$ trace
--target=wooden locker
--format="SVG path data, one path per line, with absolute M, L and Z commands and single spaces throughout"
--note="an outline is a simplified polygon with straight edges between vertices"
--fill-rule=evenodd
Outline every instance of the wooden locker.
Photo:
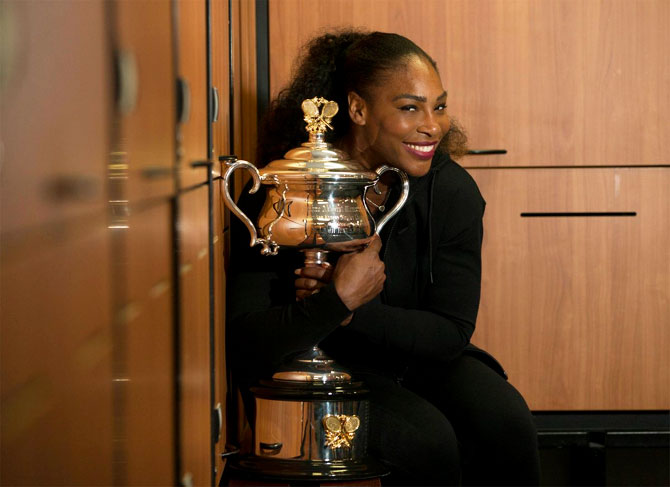
M 125 286 L 124 298 L 118 309 L 120 336 L 124 350 L 123 355 L 126 380 L 116 386 L 123 389 L 124 447 L 126 455 L 126 480 L 128 485 L 176 485 L 176 418 L 175 335 L 173 265 L 172 224 L 172 203 L 168 200 L 129 214 L 123 251 L 125 270 L 123 280 Z
M 220 176 L 220 166 L 217 159 L 221 156 L 230 155 L 231 141 L 230 94 L 230 53 L 229 30 L 229 14 L 228 1 L 220 0 L 210 0 L 211 25 L 211 64 L 213 99 L 212 136 L 211 159 L 214 163 L 213 170 L 214 177 Z
M 670 219 L 670 171 L 666 168 L 604 168 L 580 169 L 470 169 L 486 201 L 482 296 L 477 326 L 473 341 L 495 355 L 507 369 L 511 382 L 519 388 L 533 410 L 664 410 L 670 408 L 670 304 L 670 264 L 667 258 L 670 240 L 667 223 Z
M 227 380 L 225 362 L 225 304 L 224 233 L 226 211 L 224 209 L 220 191 L 222 167 L 218 160 L 220 156 L 230 155 L 231 149 L 230 77 L 231 69 L 230 65 L 229 18 L 229 2 L 221 0 L 210 0 L 211 58 L 212 87 L 215 106 L 213 105 L 211 159 L 213 166 L 213 206 L 214 216 L 213 239 L 213 268 L 214 344 L 214 397 L 215 421 L 219 426 L 219 431 L 214 433 L 214 454 L 215 484 L 218 485 L 225 465 L 221 455 L 225 450 L 227 440 L 226 427 L 227 410 L 226 406 Z
M 0 482 L 4 485 L 110 485 L 115 482 L 114 469 L 113 435 L 116 431 L 113 419 L 113 388 L 118 377 L 113 376 L 113 334 L 111 316 L 109 232 L 104 211 L 71 224 L 15 237 L 2 237 L 0 307 L 2 311 L 0 351 L 0 381 L 2 405 Z
M 115 432 L 113 409 L 113 336 L 110 276 L 111 268 L 106 183 L 109 144 L 112 85 L 110 74 L 111 52 L 106 34 L 105 2 L 95 0 L 81 4 L 40 2 L 4 2 L 2 6 L 2 81 L 0 88 L 2 115 L 0 266 L 0 347 L 1 447 L 0 484 L 5 485 L 109 485 L 115 482 L 113 439 Z
M 175 71 L 172 20 L 172 2 L 168 0 L 123 0 L 114 3 L 116 23 L 114 36 L 119 87 L 119 97 L 117 105 L 118 123 L 115 157 L 116 173 L 122 177 L 123 189 L 122 199 L 130 200 L 134 205 L 146 199 L 167 198 L 175 191 L 176 99 Z
M 205 170 L 192 167 L 192 163 L 209 160 L 207 133 L 208 135 L 208 93 L 209 85 L 207 77 L 207 31 L 206 4 L 205 0 L 175 1 L 177 21 L 177 53 L 178 63 L 177 70 L 181 88 L 178 91 L 178 96 L 182 101 L 177 136 L 179 163 L 179 188 L 189 188 L 206 181 L 207 177 Z
M 210 367 L 210 327 L 208 217 L 208 187 L 202 186 L 179 195 L 178 245 L 179 253 L 180 318 L 179 341 L 179 385 L 180 449 L 181 465 L 180 480 L 192 479 L 193 485 L 210 485 L 212 480 L 211 450 Z
M 2 98 L 2 133 L 4 144 L 2 159 L 2 204 L 0 208 L 3 234 L 10 233 L 101 212 L 106 208 L 105 192 L 112 85 L 110 77 L 111 58 L 105 32 L 104 1 L 95 0 L 84 3 L 3 2 L 3 32 L 2 85 L 0 91 Z
M 214 339 L 215 379 L 215 407 L 220 414 L 220 432 L 215 438 L 215 453 L 216 485 L 218 485 L 225 463 L 221 456 L 226 450 L 227 437 L 226 426 L 226 421 L 228 409 L 226 401 L 228 390 L 226 367 L 225 317 L 226 309 L 226 276 L 224 264 L 225 241 L 224 230 L 224 210 L 220 190 L 221 180 L 217 178 L 214 182 L 213 202 L 214 216 L 214 234 L 213 238 L 214 260 L 214 319 L 215 335 Z

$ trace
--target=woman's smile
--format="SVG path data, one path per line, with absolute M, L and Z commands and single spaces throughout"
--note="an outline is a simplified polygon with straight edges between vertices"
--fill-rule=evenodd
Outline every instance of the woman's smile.
M 409 153 L 421 159 L 432 159 L 438 144 L 438 142 L 434 142 L 412 143 L 404 142 L 404 144 L 407 149 Z

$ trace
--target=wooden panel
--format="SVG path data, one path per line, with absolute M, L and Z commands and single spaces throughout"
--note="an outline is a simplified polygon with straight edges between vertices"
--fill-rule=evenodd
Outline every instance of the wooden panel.
M 181 308 L 180 341 L 180 413 L 182 477 L 190 475 L 195 485 L 210 485 L 212 468 L 210 460 L 211 442 L 210 411 L 209 292 L 208 210 L 208 187 L 201 187 L 180 195 L 179 235 L 180 255 L 180 304 Z
M 224 224 L 224 213 L 220 190 L 220 180 L 215 178 L 213 198 L 214 220 L 213 238 L 214 264 L 214 323 L 215 330 L 214 343 L 214 380 L 215 384 L 214 397 L 214 405 L 221 415 L 221 432 L 214 445 L 215 457 L 214 463 L 215 475 L 215 485 L 219 485 L 226 462 L 219 455 L 224 452 L 227 439 L 226 423 L 227 409 L 226 405 L 227 383 L 225 360 L 225 291 L 224 246 L 223 232 Z M 212 85 L 218 90 L 218 118 L 213 123 L 213 143 L 212 147 L 213 173 L 214 177 L 221 175 L 221 166 L 218 162 L 219 156 L 231 154 L 230 81 L 230 69 L 229 16 L 228 6 L 229 2 L 221 0 L 211 0 Z
M 114 162 L 121 165 L 116 171 L 126 172 L 127 198 L 136 202 L 145 199 L 166 196 L 174 192 L 176 102 L 174 59 L 172 36 L 171 0 L 124 0 L 114 3 L 116 10 L 116 36 L 117 52 L 121 62 L 122 84 L 119 111 L 118 138 Z
M 109 80 L 110 56 L 105 36 L 104 2 L 100 0 L 85 2 L 2 2 L 2 71 L 0 89 L 2 97 L 2 126 L 3 152 L 0 156 L 2 167 L 2 204 L 0 208 L 3 234 L 103 210 L 105 203 L 105 181 L 107 166 L 111 84 Z
M 508 155 L 466 159 L 465 164 L 481 166 L 613 165 L 666 164 L 670 162 L 666 148 L 670 140 L 670 65 L 667 61 L 666 46 L 670 45 L 670 3 L 664 0 L 547 0 L 540 2 L 524 0 L 423 0 L 419 3 L 400 0 L 270 0 L 270 70 L 271 92 L 276 93 L 288 80 L 292 63 L 304 41 L 323 31 L 337 27 L 354 26 L 403 34 L 415 41 L 436 59 L 449 96 L 449 113 L 460 121 L 469 133 L 471 146 L 475 149 L 508 149 Z
M 224 265 L 224 255 L 225 249 L 224 245 L 223 218 L 224 213 L 219 188 L 221 181 L 215 179 L 214 184 L 214 281 L 215 358 L 215 406 L 219 404 L 222 417 L 221 434 L 215 445 L 215 451 L 216 455 L 215 464 L 217 475 L 215 484 L 218 485 L 225 463 L 219 455 L 224 452 L 227 441 L 226 420 L 228 411 L 226 400 L 228 390 L 226 369 L 225 320 L 226 275 Z
M 205 0 L 176 1 L 178 24 L 178 72 L 180 77 L 186 81 L 190 95 L 188 99 L 188 119 L 179 125 L 178 145 L 180 158 L 180 184 L 182 188 L 187 188 L 199 183 L 206 181 L 206 172 L 199 168 L 192 168 L 191 163 L 198 161 L 204 161 L 209 159 L 207 134 L 208 126 L 208 117 L 207 106 L 208 100 L 206 6 Z
M 632 168 L 628 169 L 591 169 L 471 170 L 486 200 L 483 288 L 478 326 L 473 341 L 493 353 L 508 370 L 511 382 L 518 387 L 534 410 L 669 409 L 670 403 L 670 261 L 667 257 L 670 246 L 670 197 L 670 170 L 666 168 Z M 635 216 L 557 216 L 521 217 L 521 212 L 635 212 Z
M 116 385 L 118 392 L 123 388 L 124 408 L 125 445 L 128 485 L 175 485 L 175 423 L 174 331 L 173 306 L 171 214 L 171 206 L 168 201 L 149 208 L 131 213 L 126 232 L 127 245 L 126 249 L 127 299 L 118 313 L 125 340 L 125 380 Z
M 240 0 L 232 0 L 232 11 L 233 39 L 239 40 L 233 47 L 233 68 L 235 88 L 234 113 L 235 140 L 234 146 L 239 158 L 251 161 L 255 161 L 257 106 L 256 67 L 255 2 Z M 236 182 L 236 189 L 242 186 Z
M 214 163 L 213 169 L 215 177 L 220 175 L 220 166 L 218 162 L 219 156 L 230 154 L 231 141 L 230 134 L 230 57 L 228 1 L 220 0 L 211 0 L 211 15 L 212 85 L 216 88 L 218 95 L 218 117 L 213 123 L 213 143 L 211 156 Z
M 0 484 L 5 485 L 111 485 L 113 481 L 112 344 L 109 243 L 105 211 L 94 216 L 66 225 L 2 240 L 0 286 L 1 332 L 0 349 L 1 426 L 1 450 Z

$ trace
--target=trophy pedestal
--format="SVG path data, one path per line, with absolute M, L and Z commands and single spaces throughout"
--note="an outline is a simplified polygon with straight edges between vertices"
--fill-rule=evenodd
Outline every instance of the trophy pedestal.
M 375 479 L 387 474 L 389 470 L 367 455 L 369 413 L 368 390 L 363 383 L 351 380 L 351 375 L 316 347 L 296 357 L 292 362 L 275 373 L 272 380 L 262 380 L 258 386 L 251 388 L 256 406 L 253 453 L 236 459 L 228 466 L 235 477 L 269 481 L 339 481 Z
M 349 380 L 328 382 L 287 381 L 274 379 L 263 381 L 251 390 L 255 397 L 256 411 L 253 454 L 240 457 L 230 464 L 231 472 L 237 477 L 261 480 L 276 480 L 299 481 L 313 480 L 328 481 L 363 480 L 381 477 L 389 472 L 385 467 L 367 455 L 369 408 L 367 397 L 369 392 L 362 383 Z

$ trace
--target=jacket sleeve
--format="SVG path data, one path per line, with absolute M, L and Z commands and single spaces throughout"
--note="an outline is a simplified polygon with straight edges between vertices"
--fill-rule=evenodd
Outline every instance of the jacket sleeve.
M 355 310 L 353 319 L 349 326 L 352 330 L 365 335 L 372 343 L 385 349 L 389 354 L 411 360 L 415 359 L 441 361 L 450 361 L 467 346 L 474 331 L 479 303 L 481 278 L 481 246 L 483 234 L 482 220 L 485 203 L 474 183 L 467 177 L 465 186 L 445 199 L 444 194 L 436 199 L 434 206 L 433 231 L 439 231 L 430 249 L 414 249 L 424 257 L 418 261 L 428 262 L 427 269 L 417 278 L 419 291 L 413 307 L 401 307 L 388 304 L 383 295 Z M 395 260 L 386 263 L 387 267 L 407 264 Z M 428 238 L 420 236 L 415 241 L 422 243 Z

